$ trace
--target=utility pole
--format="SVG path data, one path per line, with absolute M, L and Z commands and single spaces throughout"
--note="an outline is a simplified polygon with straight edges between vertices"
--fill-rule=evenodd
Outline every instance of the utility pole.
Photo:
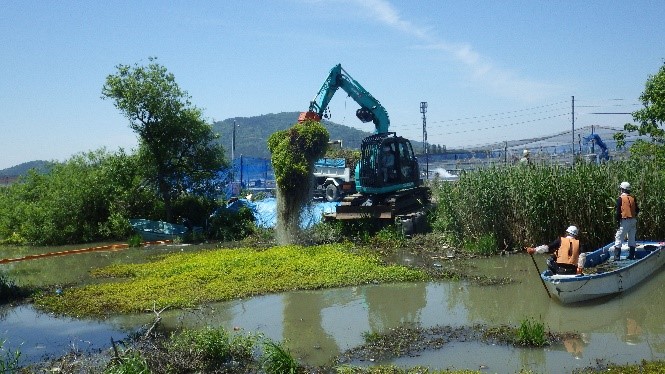
M 232 138 L 231 153 L 231 157 L 233 163 L 234 159 L 235 146 L 236 142 L 235 143 L 236 137 L 236 122 L 234 119 L 233 123 Z
M 233 123 L 232 134 L 231 155 L 231 172 L 232 182 L 235 182 L 235 157 L 234 152 L 235 154 L 236 136 L 236 122 L 234 119 Z
M 427 102 L 421 102 L 420 105 L 420 112 L 422 113 L 423 127 L 423 145 L 426 162 L 426 178 L 428 181 L 429 177 L 429 173 L 428 150 L 427 137 L 426 122 Z
M 574 96 L 571 96 L 572 100 L 571 102 L 572 108 L 572 147 L 573 165 L 575 162 L 575 111 L 574 100 Z

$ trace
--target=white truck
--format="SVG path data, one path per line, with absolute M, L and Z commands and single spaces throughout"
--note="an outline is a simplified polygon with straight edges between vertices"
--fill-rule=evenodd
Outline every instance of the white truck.
M 354 175 L 354 171 L 351 166 L 347 165 L 347 161 L 343 158 L 323 158 L 316 161 L 314 165 L 314 175 L 316 182 L 316 188 L 314 192 L 314 197 L 324 199 L 330 202 L 338 201 L 348 194 L 352 194 L 356 192 L 356 188 Z

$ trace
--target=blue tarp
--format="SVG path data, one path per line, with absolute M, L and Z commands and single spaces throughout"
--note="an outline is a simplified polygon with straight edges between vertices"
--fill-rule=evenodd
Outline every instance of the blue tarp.
M 239 199 L 228 207 L 228 209 L 236 209 L 242 206 L 246 206 L 251 209 L 254 213 L 257 226 L 265 228 L 273 228 L 276 224 L 276 198 L 267 198 L 262 200 L 252 201 L 245 199 Z M 320 222 L 324 213 L 331 213 L 335 211 L 335 207 L 340 203 L 334 202 L 312 202 L 305 210 L 302 215 L 300 225 L 303 228 L 308 228 Z
M 316 161 L 315 162 L 315 166 L 318 167 L 327 167 L 344 168 L 346 164 L 346 163 L 345 159 L 341 158 L 323 158 Z

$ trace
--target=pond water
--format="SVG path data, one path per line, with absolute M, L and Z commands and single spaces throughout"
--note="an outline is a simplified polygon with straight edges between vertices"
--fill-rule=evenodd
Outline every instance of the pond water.
M 527 317 L 542 321 L 548 329 L 557 332 L 578 332 L 583 337 L 543 349 L 525 349 L 474 342 L 456 342 L 447 344 L 437 350 L 422 352 L 416 357 L 400 358 L 388 362 L 401 366 L 423 365 L 434 369 L 457 368 L 506 373 L 528 368 L 537 372 L 570 372 L 574 369 L 596 364 L 597 358 L 616 363 L 634 363 L 643 360 L 665 359 L 665 314 L 660 311 L 665 290 L 660 286 L 665 279 L 665 272 L 659 272 L 628 293 L 578 305 L 564 306 L 548 298 L 530 257 L 522 254 L 474 260 L 473 271 L 482 274 L 513 277 L 517 282 L 508 285 L 484 286 L 452 281 L 406 284 L 372 285 L 325 290 L 282 293 L 208 305 L 192 310 L 169 311 L 162 313 L 164 329 L 174 330 L 186 327 L 220 326 L 250 332 L 261 332 L 273 340 L 284 341 L 291 352 L 303 362 L 314 365 L 327 364 L 342 351 L 363 344 L 363 332 L 381 332 L 410 322 L 424 327 L 483 325 L 495 326 L 505 324 L 517 326 Z M 20 348 L 24 363 L 61 355 L 72 349 L 99 349 L 109 347 L 111 338 L 118 339 L 153 320 L 153 314 L 115 316 L 103 321 L 58 318 L 37 312 L 29 306 L 6 308 L 0 312 L 0 340 L 6 340 L 6 348 Z M 97 252 L 4 264 L 0 269 L 19 283 L 36 285 L 87 281 L 87 273 L 91 268 L 119 262 L 148 260 L 151 255 L 175 251 L 199 250 L 195 247 L 162 246 L 149 249 L 131 249 L 114 252 Z M 380 363 L 367 361 L 354 364 L 372 365 Z M 404 260 L 417 260 L 409 255 L 405 255 Z M 540 265 L 544 266 L 544 258 L 539 258 Z

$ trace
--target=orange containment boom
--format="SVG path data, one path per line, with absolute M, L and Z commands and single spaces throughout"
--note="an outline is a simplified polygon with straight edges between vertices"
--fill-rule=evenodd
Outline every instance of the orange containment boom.
M 115 251 L 128 248 L 130 246 L 127 244 L 113 244 L 111 245 L 99 246 L 80 249 L 52 252 L 23 256 L 25 257 L 0 259 L 0 264 L 21 261 L 30 260 L 48 257 L 76 254 L 98 251 Z M 142 245 L 159 244 L 165 244 L 171 241 L 168 240 L 166 241 L 144 242 L 143 241 Z

